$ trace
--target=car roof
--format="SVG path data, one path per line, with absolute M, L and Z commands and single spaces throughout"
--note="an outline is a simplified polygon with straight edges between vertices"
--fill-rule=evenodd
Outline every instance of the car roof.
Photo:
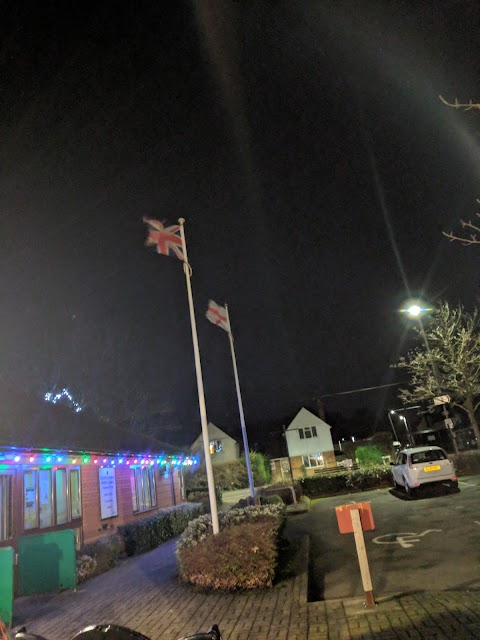
M 439 450 L 443 451 L 444 450 L 440 447 L 436 446 L 425 446 L 421 447 L 415 447 L 404 449 L 401 450 L 402 453 L 415 453 L 424 451 L 435 450 Z

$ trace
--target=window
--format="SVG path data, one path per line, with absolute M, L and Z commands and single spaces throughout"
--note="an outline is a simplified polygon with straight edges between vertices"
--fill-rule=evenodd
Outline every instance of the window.
M 71 469 L 59 468 L 55 469 L 32 469 L 24 472 L 23 481 L 24 529 L 46 528 L 60 524 L 64 524 L 81 516 L 80 473 L 78 468 Z
M 303 465 L 308 468 L 322 467 L 325 466 L 323 455 L 320 453 L 315 454 L 310 454 L 302 457 L 303 461 Z
M 55 472 L 55 483 L 56 505 L 56 524 L 65 524 L 68 520 L 67 497 L 67 490 L 66 469 L 57 469 Z
M 0 473 L 0 541 L 10 539 L 12 535 L 12 475 Z
M 212 440 L 211 439 L 209 447 L 211 456 L 212 455 L 216 453 L 220 453 L 222 450 L 222 441 L 220 440 Z
M 308 438 L 317 437 L 317 431 L 315 426 L 310 426 L 312 427 L 301 428 L 298 430 L 300 439 Z
M 433 462 L 441 460 L 446 460 L 447 456 L 443 450 L 439 449 L 434 449 L 413 453 L 411 455 L 411 460 L 412 464 L 420 464 L 429 462 Z
M 142 468 L 131 468 L 131 480 L 133 511 L 135 512 L 139 512 L 151 509 L 157 505 L 157 500 L 156 496 L 154 470 L 152 467 L 146 467 Z

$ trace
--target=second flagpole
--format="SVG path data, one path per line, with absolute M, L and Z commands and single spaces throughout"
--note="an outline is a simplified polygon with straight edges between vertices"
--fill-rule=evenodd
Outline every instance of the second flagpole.
M 230 343 L 236 389 L 243 440 L 248 478 L 251 497 L 254 501 L 255 493 L 253 477 L 250 460 L 249 447 L 246 428 L 242 401 L 239 382 L 233 338 L 227 304 L 225 304 L 225 308 L 227 317 L 227 324 L 229 328 L 228 334 Z
M 213 472 L 210 451 L 210 446 L 206 408 L 198 340 L 194 310 L 193 298 L 190 279 L 191 275 L 187 252 L 184 230 L 185 218 L 179 218 L 180 229 L 184 259 L 184 269 L 186 280 L 188 298 L 195 363 L 199 404 L 205 460 L 209 498 L 212 520 L 213 534 L 219 534 L 219 528 L 218 515 Z

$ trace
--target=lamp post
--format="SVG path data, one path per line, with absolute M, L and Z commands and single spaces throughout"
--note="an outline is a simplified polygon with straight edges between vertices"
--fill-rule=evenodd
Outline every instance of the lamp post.
M 404 421 L 405 428 L 407 435 L 408 442 L 411 446 L 415 446 L 415 442 L 413 433 L 411 429 L 407 420 L 406 416 L 396 412 L 412 410 L 420 408 L 420 405 L 415 405 L 410 407 L 404 407 L 397 409 L 391 409 L 388 414 L 391 426 L 396 439 L 398 441 L 397 434 L 392 419 L 392 415 L 397 415 Z
M 432 309 L 421 306 L 420 302 L 415 302 L 405 309 L 401 309 L 401 311 L 407 313 L 408 316 L 418 321 L 419 330 L 425 345 L 426 351 L 430 359 L 433 374 L 437 388 L 438 393 L 438 397 L 442 397 L 442 391 L 440 387 L 439 377 L 437 368 L 433 358 L 430 357 L 430 347 L 426 333 L 422 321 L 422 314 L 431 310 Z M 453 430 L 453 424 L 449 416 L 447 408 L 445 403 L 443 403 L 443 414 L 445 426 L 450 435 L 455 453 L 458 453 L 458 448 L 455 434 Z

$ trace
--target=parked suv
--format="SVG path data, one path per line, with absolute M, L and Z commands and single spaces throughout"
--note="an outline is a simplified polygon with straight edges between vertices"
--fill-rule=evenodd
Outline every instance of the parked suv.
M 394 482 L 396 488 L 404 488 L 407 493 L 410 494 L 421 485 L 437 483 L 443 483 L 448 485 L 453 488 L 457 488 L 458 485 L 454 465 L 444 450 L 439 447 L 433 446 L 431 447 L 418 447 L 400 450 L 397 454 L 394 462 L 391 463 Z

